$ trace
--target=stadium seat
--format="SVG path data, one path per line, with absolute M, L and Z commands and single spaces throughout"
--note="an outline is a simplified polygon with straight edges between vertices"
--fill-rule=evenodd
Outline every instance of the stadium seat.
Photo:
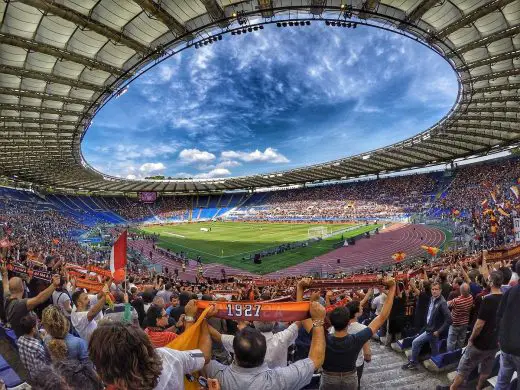
M 415 335 L 410 337 L 406 337 L 403 339 L 399 340 L 396 342 L 398 350 L 403 351 L 407 349 L 411 348 L 413 340 L 417 337 L 418 337 L 418 334 Z
M 444 371 L 448 369 L 448 367 L 458 362 L 462 355 L 462 348 L 454 351 L 449 352 L 441 353 L 435 356 L 431 356 L 429 362 L 433 363 L 434 367 L 426 363 L 424 364 L 426 368 L 433 368 L 434 371 Z
M 18 386 L 24 382 L 21 379 L 12 368 L 8 367 L 0 372 L 0 377 L 4 382 L 6 386 L 8 389 L 14 387 Z

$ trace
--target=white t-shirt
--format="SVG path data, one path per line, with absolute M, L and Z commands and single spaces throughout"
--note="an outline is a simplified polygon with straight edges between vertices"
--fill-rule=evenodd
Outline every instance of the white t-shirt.
M 379 315 L 386 300 L 387 296 L 385 293 L 383 293 L 373 299 L 372 304 L 372 308 L 375 309 L 375 314 L 378 315 Z
M 298 335 L 298 325 L 293 324 L 283 331 L 277 333 L 267 332 L 262 332 L 266 340 L 267 349 L 264 361 L 270 369 L 281 368 L 287 367 L 287 359 L 288 349 L 295 341 Z M 228 352 L 233 353 L 233 344 L 234 336 L 228 335 L 222 335 L 222 343 L 224 347 Z
M 93 321 L 88 321 L 87 315 L 89 311 L 78 312 L 74 306 L 71 315 L 71 320 L 72 324 L 82 339 L 84 339 L 88 344 L 91 335 L 97 327 L 98 322 L 103 318 L 103 314 L 101 310 L 92 320 Z
M 184 351 L 180 351 L 164 347 L 165 348 L 157 348 L 156 351 L 159 355 L 162 361 L 162 369 L 158 384 L 154 390 L 167 390 L 171 389 L 180 390 L 184 390 L 184 379 L 185 375 L 201 370 L 204 366 L 205 360 L 203 353 L 199 350 Z
M 347 332 L 349 334 L 355 334 L 367 328 L 368 327 L 358 322 L 354 322 L 348 325 Z M 358 355 L 356 362 L 356 367 L 361 367 L 364 363 L 364 356 L 363 349 L 361 349 Z

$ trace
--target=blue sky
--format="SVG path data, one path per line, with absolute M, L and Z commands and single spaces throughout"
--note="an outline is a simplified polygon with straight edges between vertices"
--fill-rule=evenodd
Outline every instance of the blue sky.
M 167 60 L 131 84 L 127 93 L 107 104 L 95 118 L 83 141 L 82 150 L 86 161 L 102 172 L 126 178 L 141 178 L 152 175 L 206 178 L 225 177 L 282 170 L 352 155 L 404 139 L 429 127 L 445 115 L 454 103 L 457 93 L 456 76 L 447 63 L 436 54 L 416 42 L 382 30 L 360 26 L 356 29 L 329 27 L 319 21 L 310 26 L 294 28 L 281 28 L 271 25 L 260 31 L 238 36 L 224 35 L 223 40 L 197 50 L 190 49 Z

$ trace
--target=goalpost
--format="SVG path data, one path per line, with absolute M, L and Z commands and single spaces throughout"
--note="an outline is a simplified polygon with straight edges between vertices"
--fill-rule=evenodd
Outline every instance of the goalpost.
M 321 226 L 317 226 L 319 227 L 312 227 L 308 228 L 308 237 L 309 239 L 316 238 L 322 238 L 328 234 L 328 230 L 327 227 Z

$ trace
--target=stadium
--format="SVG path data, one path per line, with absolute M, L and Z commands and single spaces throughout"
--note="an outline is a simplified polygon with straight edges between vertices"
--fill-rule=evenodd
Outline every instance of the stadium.
M 0 314 L 0 383 L 7 389 L 240 389 L 246 387 L 272 389 L 519 389 L 520 342 L 518 317 L 520 258 L 520 0 L 83 0 L 6 0 L 0 4 L 0 252 L 3 290 Z M 176 157 L 175 172 L 164 167 L 171 155 Z M 410 102 L 399 96 L 408 84 Z M 406 81 L 411 68 L 417 78 Z

